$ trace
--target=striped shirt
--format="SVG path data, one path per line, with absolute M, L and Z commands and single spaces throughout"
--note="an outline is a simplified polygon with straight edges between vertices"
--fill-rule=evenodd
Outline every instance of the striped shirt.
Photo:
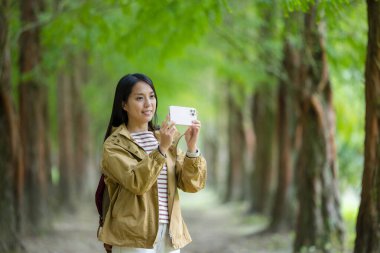
M 157 180 L 158 194 L 159 216 L 159 223 L 169 223 L 168 202 L 167 176 L 167 168 L 166 163 L 160 173 Z M 157 149 L 159 143 L 152 132 L 148 131 L 142 131 L 144 132 L 130 133 L 135 142 L 144 149 L 147 154 L 151 153 L 153 150 Z

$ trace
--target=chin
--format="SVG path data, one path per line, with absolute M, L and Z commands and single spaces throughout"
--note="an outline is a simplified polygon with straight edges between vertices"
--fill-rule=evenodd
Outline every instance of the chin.
M 154 117 L 146 117 L 144 120 L 146 124 L 150 122 L 153 118 Z

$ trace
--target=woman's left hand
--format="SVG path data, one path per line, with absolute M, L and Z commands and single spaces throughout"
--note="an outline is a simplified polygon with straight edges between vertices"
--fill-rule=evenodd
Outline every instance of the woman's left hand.
M 192 121 L 193 124 L 190 126 L 189 127 L 185 133 L 185 138 L 187 145 L 188 151 L 191 152 L 196 152 L 197 148 L 197 142 L 201 126 L 201 122 L 197 120 Z

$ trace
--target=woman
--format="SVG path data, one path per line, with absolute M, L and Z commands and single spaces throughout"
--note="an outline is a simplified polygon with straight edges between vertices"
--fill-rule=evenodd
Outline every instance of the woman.
M 119 81 L 116 89 L 111 118 L 106 134 L 103 149 L 102 169 L 110 198 L 110 203 L 99 238 L 103 242 L 112 246 L 112 252 L 135 253 L 151 252 L 158 253 L 179 253 L 180 249 L 192 241 L 182 217 L 178 193 L 178 188 L 186 192 L 196 192 L 204 188 L 206 179 L 206 162 L 200 154 L 197 144 L 201 123 L 195 120 L 184 134 L 187 146 L 187 154 L 177 151 L 179 136 L 174 123 L 167 117 L 158 132 L 155 126 L 157 105 L 157 98 L 154 86 L 150 78 L 142 74 L 128 74 Z

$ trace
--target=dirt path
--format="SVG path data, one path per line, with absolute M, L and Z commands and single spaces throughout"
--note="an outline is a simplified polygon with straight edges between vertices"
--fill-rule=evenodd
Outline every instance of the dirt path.
M 95 206 L 91 207 L 89 204 L 76 213 L 60 215 L 53 223 L 52 231 L 44 233 L 37 237 L 31 237 L 23 239 L 23 243 L 27 253 L 88 253 L 103 252 L 102 244 L 96 239 L 97 221 L 97 216 Z
M 193 242 L 182 250 L 181 253 L 291 253 L 291 247 L 292 239 L 290 234 L 280 234 L 260 236 L 254 234 L 265 227 L 265 219 L 255 216 L 247 216 L 245 213 L 246 208 L 240 204 L 219 205 L 212 194 L 206 192 L 199 195 L 185 195 L 183 203 L 184 209 L 184 217 L 192 236 Z
M 183 194 L 182 198 L 182 202 L 184 217 L 193 239 L 192 243 L 181 250 L 181 253 L 285 253 L 291 253 L 291 236 L 282 234 L 269 236 L 249 236 L 254 232 L 262 229 L 264 223 L 261 218 L 252 216 L 248 217 L 243 215 L 243 206 L 223 205 L 219 205 L 212 194 L 206 192 L 201 194 Z M 103 252 L 102 243 L 96 240 L 97 216 L 94 208 L 90 206 L 81 209 L 78 213 L 70 215 L 62 215 L 54 222 L 52 231 L 35 238 L 25 238 L 23 241 L 27 253 L 86 253 Z

